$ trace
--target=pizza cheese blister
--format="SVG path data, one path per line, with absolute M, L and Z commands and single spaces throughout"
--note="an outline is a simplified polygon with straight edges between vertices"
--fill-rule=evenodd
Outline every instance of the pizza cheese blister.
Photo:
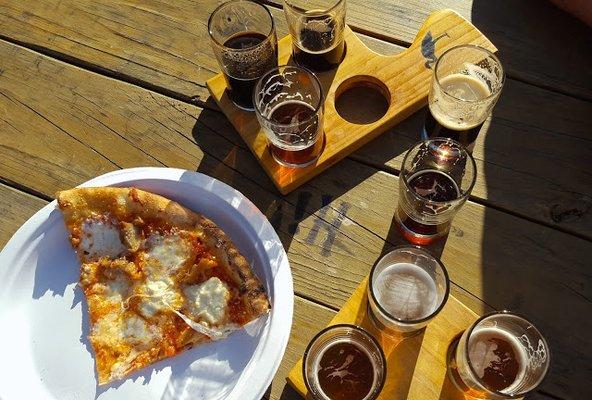
M 201 343 L 224 338 L 231 332 L 269 311 L 270 304 L 264 288 L 245 259 L 222 230 L 209 219 L 161 196 L 133 188 L 80 188 L 59 192 L 57 198 L 70 234 L 70 240 L 81 262 L 80 285 L 87 299 L 90 323 L 89 339 L 94 350 L 99 384 L 104 384 L 124 377 L 130 373 Z

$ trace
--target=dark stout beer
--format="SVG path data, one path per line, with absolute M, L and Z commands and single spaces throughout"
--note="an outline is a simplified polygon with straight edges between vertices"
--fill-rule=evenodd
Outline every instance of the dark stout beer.
M 300 65 L 316 71 L 326 71 L 335 68 L 343 60 L 345 49 L 345 43 L 343 39 L 338 37 L 338 31 L 336 27 L 335 22 L 332 18 L 326 16 L 312 17 L 307 17 L 307 22 L 300 30 L 300 42 L 295 41 L 293 48 L 293 52 L 294 60 Z
M 341 341 L 329 346 L 324 352 L 320 359 L 318 371 L 318 379 L 320 387 L 326 396 L 332 400 L 362 400 L 367 396 L 373 387 L 374 379 L 374 367 L 366 351 L 352 342 L 346 341 Z
M 243 108 L 252 109 L 253 105 L 252 101 L 253 91 L 257 81 L 267 71 L 277 65 L 277 50 L 272 42 L 270 42 L 255 51 L 242 53 L 228 52 L 223 56 L 228 72 L 224 74 L 230 90 L 229 95 L 233 101 Z M 256 32 L 242 32 L 229 38 L 224 44 L 224 46 L 234 50 L 238 49 L 240 50 L 254 48 L 259 45 L 267 39 L 266 35 Z

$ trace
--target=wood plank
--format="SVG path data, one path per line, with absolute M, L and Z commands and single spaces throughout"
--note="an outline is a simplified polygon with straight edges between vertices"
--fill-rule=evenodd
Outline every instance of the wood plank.
M 206 5 L 202 2 L 183 0 L 173 2 L 161 0 L 134 0 L 123 2 L 76 0 L 23 2 L 19 0 L 5 0 L 0 5 L 0 24 L 3 28 L 0 36 L 41 50 L 59 58 L 166 93 L 188 101 L 204 103 L 209 95 L 204 82 L 213 76 L 219 68 L 211 50 L 209 37 L 207 33 L 207 21 L 210 14 L 223 0 L 208 1 Z M 360 35 L 369 46 L 387 53 L 394 53 L 400 47 Z M 279 38 L 288 33 L 282 10 L 273 9 Z
M 478 176 L 472 195 L 498 207 L 514 212 L 570 232 L 592 239 L 592 172 L 589 167 L 592 154 L 592 118 L 592 103 L 581 101 L 516 81 L 508 80 L 503 93 L 490 119 L 486 123 L 477 140 L 473 154 L 476 160 Z M 425 110 L 408 119 L 352 155 L 355 159 L 378 166 L 387 166 L 399 171 L 405 151 L 416 141 L 423 126 Z
M 410 45 L 423 21 L 432 11 L 447 8 L 453 9 L 470 21 L 498 47 L 500 56 L 509 76 L 544 87 L 592 100 L 592 72 L 588 66 L 592 64 L 592 43 L 589 27 L 574 17 L 558 9 L 550 3 L 537 0 L 499 0 L 494 2 L 485 0 L 409 0 L 394 2 L 387 0 L 348 0 L 347 5 L 347 21 L 355 30 L 370 33 L 375 36 L 401 44 Z M 265 1 L 281 8 L 281 0 L 267 0 Z M 322 5 L 321 0 L 315 2 Z
M 329 325 L 351 324 L 363 327 L 375 337 L 385 353 L 386 365 L 386 374 L 384 386 L 377 400 L 423 400 L 447 398 L 463 398 L 459 390 L 452 390 L 451 380 L 447 379 L 448 358 L 448 344 L 452 342 L 479 317 L 468 309 L 453 296 L 449 297 L 443 308 L 424 330 L 414 337 L 406 339 L 381 332 L 368 312 L 368 278 L 365 278 L 360 284 L 340 310 L 330 321 Z M 289 372 L 288 381 L 299 393 L 306 397 L 309 392 L 306 387 L 303 374 L 303 359 L 301 358 Z
M 23 49 L 6 53 L 15 46 L 0 43 L 0 53 L 12 55 L 1 59 L 4 72 L 0 79 L 0 108 L 14 102 L 31 105 L 7 114 L 0 131 L 0 150 L 9 154 L 6 124 L 16 125 L 30 116 L 26 111 L 32 108 L 45 117 L 30 126 L 31 142 L 44 135 L 49 144 L 61 141 L 64 131 L 51 128 L 52 124 L 67 126 L 68 137 L 76 137 L 79 143 L 105 159 L 120 159 L 121 167 L 148 164 L 195 169 L 224 181 L 244 193 L 269 217 L 289 254 L 297 293 L 338 309 L 384 251 L 402 242 L 392 221 L 397 195 L 398 180 L 395 176 L 347 159 L 286 198 L 279 197 L 249 152 L 227 139 L 233 134 L 227 121 L 217 113 L 196 107 L 117 81 L 63 64 Z M 467 304 L 478 313 L 486 307 L 477 298 L 496 308 L 510 308 L 530 315 L 550 339 L 552 349 L 558 349 L 551 373 L 543 388 L 554 395 L 583 398 L 591 389 L 584 385 L 588 376 L 586 367 L 592 364 L 592 346 L 588 334 L 592 321 L 580 316 L 592 313 L 591 295 L 592 274 L 586 262 L 592 246 L 590 242 L 469 202 L 457 216 L 442 255 L 455 285 L 454 292 L 473 300 Z M 66 188 L 113 168 L 111 163 L 98 167 L 81 157 L 66 168 L 49 161 L 61 157 L 52 147 L 23 145 L 22 156 L 11 161 L 17 167 L 1 169 L 0 175 L 6 180 L 17 182 L 50 197 L 59 189 Z M 127 159 L 119 146 L 100 145 L 102 140 L 116 140 L 115 133 L 137 149 L 137 158 Z M 36 168 L 34 175 L 27 164 L 31 158 L 48 161 L 45 169 Z M 579 321 L 579 327 L 566 336 L 564 326 L 573 326 L 573 321 Z M 36 98 L 27 93 L 40 90 L 46 95 Z M 63 152 L 80 151 L 73 147 Z M 72 169 L 77 171 L 77 176 L 71 176 Z M 140 159 L 140 153 L 149 159 Z
M 2 223 L 0 226 L 0 250 L 5 245 L 17 229 L 37 211 L 48 202 L 13 188 L 0 183 L 0 214 L 2 217 Z
M 3 27 L 2 36 L 42 48 L 68 59 L 76 59 L 99 70 L 127 77 L 143 84 L 179 93 L 186 99 L 208 98 L 203 83 L 217 67 L 213 57 L 203 58 L 204 54 L 211 55 L 206 29 L 207 18 L 221 0 L 210 0 L 204 8 L 203 3 L 186 0 L 167 2 L 162 0 L 117 2 L 82 0 L 22 2 L 18 0 L 5 0 L 0 6 L 0 23 Z M 511 75 L 523 80 L 591 99 L 592 95 L 591 71 L 587 67 L 592 61 L 592 43 L 589 39 L 589 28 L 550 4 L 533 0 L 518 2 L 510 0 L 493 3 L 482 0 L 441 0 L 437 1 L 409 0 L 393 3 L 388 0 L 353 0 L 348 2 L 348 22 L 358 30 L 398 43 L 410 44 L 423 20 L 435 9 L 452 8 L 471 21 L 500 48 L 504 63 Z M 274 12 L 280 38 L 286 33 L 285 20 L 281 12 Z
M 101 71 L 124 75 L 134 81 L 164 90 L 170 90 L 186 99 L 208 97 L 203 83 L 218 68 L 208 42 L 205 25 L 206 17 L 218 2 L 201 8 L 186 0 L 169 4 L 161 1 L 116 3 L 62 1 L 57 4 L 45 1 L 35 2 L 29 5 L 13 0 L 0 4 L 0 19 L 8 29 L 4 34 L 12 38 L 82 60 Z M 481 173 L 475 195 L 492 205 L 588 238 L 592 238 L 590 176 L 583 168 L 589 161 L 590 104 L 509 80 L 496 111 L 492 129 L 496 134 L 482 144 L 488 146 L 479 169 Z M 391 4 L 380 12 L 376 2 L 363 2 L 368 11 L 368 23 L 387 32 L 391 29 L 410 40 L 429 11 L 451 5 L 450 1 L 429 3 L 407 0 L 408 3 Z M 401 133 L 411 128 L 417 132 L 419 126 L 411 123 L 370 144 L 362 154 L 377 153 L 368 161 L 378 165 L 397 166 L 392 161 L 409 143 L 409 139 L 401 139 Z M 580 56 L 588 57 L 592 52 L 574 51 L 572 56 L 564 55 L 563 62 L 568 59 L 572 72 L 562 74 L 567 77 L 589 77 L 590 70 L 578 73 L 576 60 Z M 548 5 L 533 6 L 545 21 L 553 17 L 562 24 L 569 19 Z M 384 42 L 366 38 L 373 48 L 387 53 L 398 49 Z M 360 1 L 349 2 L 350 22 L 360 20 Z M 456 2 L 454 8 L 466 17 L 471 18 L 471 2 Z M 286 34 L 285 20 L 280 10 L 274 9 L 279 35 Z M 518 9 L 521 13 L 531 9 L 515 3 L 498 8 L 502 14 Z M 569 46 L 557 46 L 545 33 L 541 36 L 550 40 L 546 52 L 567 51 Z M 511 156 L 515 141 L 517 146 L 529 148 L 524 157 Z M 540 48 L 541 43 L 529 46 L 523 43 L 526 50 L 518 52 L 520 56 Z M 496 24 L 509 24 L 513 19 L 493 16 Z M 514 29 L 539 29 L 529 24 L 515 24 Z M 473 4 L 475 12 L 489 7 L 481 1 Z M 529 63 L 537 67 L 549 57 L 538 57 L 537 62 Z M 583 140 L 572 140 L 571 134 Z M 584 33 L 574 38 L 587 38 Z M 576 22 L 572 28 L 579 32 Z M 211 100 L 207 106 L 216 107 Z M 380 16 L 380 24 L 373 21 Z M 581 168 L 573 173 L 572 168 Z

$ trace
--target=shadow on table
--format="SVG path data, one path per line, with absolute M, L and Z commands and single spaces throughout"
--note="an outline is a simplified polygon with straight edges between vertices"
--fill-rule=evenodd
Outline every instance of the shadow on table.
M 525 315 L 545 336 L 551 349 L 551 367 L 539 390 L 559 398 L 592 398 L 590 379 L 592 360 L 592 341 L 588 332 L 592 327 L 582 316 L 592 314 L 592 275 L 588 263 L 582 259 L 589 253 L 590 244 L 574 236 L 485 207 L 483 219 L 481 250 L 481 281 L 476 283 L 482 300 L 496 309 L 508 309 Z M 589 174 L 589 166 L 562 164 L 561 154 L 581 144 L 583 149 L 590 146 L 585 142 L 592 138 L 569 132 L 569 121 L 581 119 L 577 112 L 566 108 L 559 111 L 548 105 L 554 102 L 522 94 L 522 90 L 530 90 L 526 85 L 509 79 L 494 110 L 484 143 L 482 158 L 482 185 L 489 201 L 511 209 L 515 206 L 553 216 L 556 208 L 586 215 L 592 201 L 592 187 L 563 182 L 571 168 L 578 176 L 582 170 Z M 533 81 L 543 87 L 558 87 L 560 91 L 575 93 L 580 89 L 589 90 L 592 85 L 590 66 L 592 62 L 592 30 L 546 1 L 526 0 L 519 2 L 507 0 L 500 1 L 474 0 L 471 15 L 472 21 L 498 48 L 500 58 L 509 76 Z M 558 194 L 552 203 L 544 198 L 537 203 L 537 195 L 543 190 Z M 570 214 L 564 219 L 556 218 L 560 225 L 569 228 Z M 532 176 L 541 176 L 541 187 L 534 186 Z M 520 194 L 530 192 L 532 196 L 528 205 Z M 540 90 L 540 96 L 554 97 L 558 94 Z M 577 329 L 569 329 L 576 321 L 580 321 Z M 533 70 L 539 77 L 529 75 Z
M 205 109 L 201 113 L 192 131 L 192 136 L 204 154 L 196 170 L 226 183 L 243 193 L 264 213 L 276 230 L 285 248 L 289 250 L 293 237 L 300 232 L 299 223 L 317 212 L 318 218 L 314 220 L 312 229 L 304 240 L 308 243 L 317 240 L 324 232 L 328 236 L 322 245 L 329 251 L 332 246 L 336 245 L 335 234 L 346 217 L 350 204 L 342 202 L 338 204 L 334 201 L 377 172 L 375 168 L 359 165 L 349 160 L 341 161 L 312 180 L 285 196 L 280 194 L 240 136 L 222 113 Z M 403 151 L 405 147 L 399 141 L 393 147 L 394 151 Z M 206 101 L 206 107 L 217 108 L 211 97 Z M 383 157 L 392 157 L 392 153 L 385 153 Z M 378 161 L 386 163 L 387 158 Z M 336 209 L 336 213 L 331 212 L 332 207 Z

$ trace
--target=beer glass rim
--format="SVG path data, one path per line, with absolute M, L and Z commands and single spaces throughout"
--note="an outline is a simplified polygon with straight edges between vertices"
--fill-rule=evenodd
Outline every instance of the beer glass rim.
M 212 41 L 218 46 L 224 48 L 229 48 L 223 44 L 225 43 L 220 43 L 214 36 L 212 30 L 212 25 L 214 16 L 220 11 L 224 8 L 240 3 L 250 3 L 257 6 L 265 11 L 269 19 L 270 23 L 270 30 L 266 35 L 266 39 L 260 43 L 250 47 L 245 48 L 237 49 L 232 48 L 232 51 L 238 53 L 252 51 L 257 48 L 265 46 L 270 39 L 273 35 L 275 31 L 275 23 L 272 15 L 268 8 L 261 4 L 254 1 L 248 0 L 229 0 L 219 5 L 210 15 L 208 19 L 208 33 Z
M 413 149 L 424 143 L 439 141 L 451 142 L 459 147 L 466 155 L 471 162 L 473 170 L 473 175 L 470 186 L 464 191 L 459 187 L 461 193 L 459 197 L 453 200 L 447 201 L 438 201 L 430 200 L 418 195 L 414 190 L 409 190 L 412 196 L 418 200 L 428 204 L 441 205 L 449 204 L 457 202 L 460 199 L 465 199 L 469 197 L 476 182 L 477 170 L 476 162 L 472 156 L 462 144 L 450 138 L 438 137 L 428 139 L 416 142 L 406 153 L 403 160 L 400 173 L 400 178 L 408 189 L 409 187 L 409 183 L 404 172 L 406 162 Z
M 485 314 L 476 320 L 468 329 L 467 334 L 467 338 L 464 345 L 465 348 L 466 360 L 469 366 L 470 372 L 479 384 L 488 391 L 497 395 L 511 399 L 518 398 L 523 396 L 540 385 L 540 384 L 545 378 L 550 364 L 551 356 L 550 349 L 546 340 L 538 328 L 523 315 L 518 313 L 507 310 L 502 310 L 500 311 L 495 311 Z M 533 387 L 532 389 L 514 394 L 509 394 L 496 390 L 491 389 L 484 385 L 478 376 L 472 363 L 469 356 L 469 340 L 475 328 L 483 321 L 497 315 L 506 315 L 515 317 L 527 322 L 538 335 L 542 341 L 547 352 L 547 360 L 544 372 Z
M 375 389 L 376 395 L 366 400 L 371 400 L 376 399 L 382 390 L 386 381 L 387 365 L 386 357 L 381 345 L 373 335 L 361 326 L 352 324 L 340 323 L 339 324 L 331 325 L 324 328 L 313 337 L 308 344 L 303 354 L 302 371 L 305 385 L 309 393 L 312 393 L 312 389 L 306 372 L 307 360 L 313 345 L 323 335 L 333 330 L 344 329 L 350 329 L 359 333 L 366 337 L 378 351 L 378 354 L 381 361 L 380 367 L 382 374 L 382 380 L 378 383 L 378 387 Z
M 479 103 L 499 96 L 505 84 L 506 76 L 505 70 L 499 58 L 491 51 L 481 46 L 469 44 L 455 45 L 443 52 L 437 60 L 433 70 L 434 79 L 444 94 L 458 101 L 469 103 Z M 477 100 L 470 100 L 457 97 L 447 92 L 442 86 L 437 73 L 441 60 L 445 58 L 447 54 L 462 48 L 469 48 L 484 52 L 498 64 L 502 72 L 500 88 L 488 96 Z
M 284 5 L 293 12 L 303 15 L 311 16 L 315 16 L 324 15 L 332 11 L 340 6 L 346 2 L 346 0 L 335 0 L 335 4 L 331 5 L 329 8 L 321 10 L 316 10 L 308 11 L 302 8 L 295 5 L 292 0 L 283 0 Z
M 285 64 L 272 68 L 263 74 L 258 80 L 253 93 L 253 104 L 257 114 L 266 121 L 275 126 L 288 127 L 293 127 L 301 125 L 315 118 L 323 105 L 325 98 L 322 86 L 316 74 L 310 70 L 304 67 Z M 312 115 L 306 119 L 297 122 L 286 124 L 279 123 L 272 120 L 262 113 L 258 104 L 255 100 L 256 96 L 260 91 L 264 81 L 273 73 L 281 69 L 285 70 L 290 69 L 310 75 L 312 83 L 319 89 L 319 101 L 314 107 L 314 111 Z
M 395 247 L 390 251 L 382 256 L 377 261 L 372 267 L 369 275 L 368 288 L 373 301 L 381 312 L 391 319 L 403 324 L 412 325 L 428 321 L 436 316 L 443 308 L 446 304 L 449 297 L 450 287 L 450 281 L 448 272 L 442 261 L 428 250 L 416 245 L 401 245 Z M 418 251 L 432 258 L 441 269 L 445 278 L 445 292 L 440 305 L 431 313 L 427 316 L 420 319 L 411 320 L 409 319 L 402 319 L 394 316 L 383 307 L 379 302 L 374 292 L 372 283 L 376 269 L 382 260 L 392 253 L 406 249 L 410 249 Z

